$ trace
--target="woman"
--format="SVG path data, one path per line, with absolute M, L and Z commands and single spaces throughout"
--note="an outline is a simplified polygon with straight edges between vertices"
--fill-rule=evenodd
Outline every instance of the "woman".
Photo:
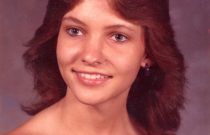
M 37 31 L 34 37 L 28 44 L 29 48 L 24 55 L 26 66 L 34 75 L 34 89 L 37 91 L 40 98 L 36 103 L 29 107 L 22 107 L 26 112 L 34 117 L 16 130 L 10 133 L 12 135 L 34 135 L 93 135 L 97 134 L 104 135 L 175 135 L 180 123 L 180 116 L 179 111 L 183 106 L 184 99 L 183 90 L 185 81 L 184 70 L 184 61 L 182 55 L 178 49 L 174 40 L 174 36 L 170 21 L 168 0 L 95 0 L 49 0 L 47 11 L 43 24 Z

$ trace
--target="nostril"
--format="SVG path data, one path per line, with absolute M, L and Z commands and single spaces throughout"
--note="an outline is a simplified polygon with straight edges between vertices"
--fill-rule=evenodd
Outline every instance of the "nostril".
M 86 64 L 89 65 L 94 65 L 94 66 L 102 64 L 104 60 L 104 57 L 102 53 L 98 50 L 89 50 L 91 49 L 84 51 L 82 55 L 81 56 L 81 61 Z
M 94 59 L 88 60 L 86 59 L 82 59 L 82 62 L 88 65 L 96 65 L 94 66 L 102 64 L 102 62 L 98 59 Z

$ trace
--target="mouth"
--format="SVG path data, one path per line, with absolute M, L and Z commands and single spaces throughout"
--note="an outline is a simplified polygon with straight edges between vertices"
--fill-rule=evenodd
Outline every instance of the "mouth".
M 95 72 L 81 71 L 72 70 L 72 72 L 76 74 L 76 76 L 80 83 L 82 83 L 84 85 L 91 86 L 95 86 L 103 84 L 108 81 L 108 80 L 113 78 L 113 76 L 107 74 Z

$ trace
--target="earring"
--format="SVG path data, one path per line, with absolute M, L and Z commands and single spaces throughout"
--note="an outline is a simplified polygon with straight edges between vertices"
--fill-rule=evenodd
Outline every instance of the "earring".
M 149 64 L 146 63 L 144 69 L 144 76 L 148 77 L 148 75 L 149 77 L 151 73 Z

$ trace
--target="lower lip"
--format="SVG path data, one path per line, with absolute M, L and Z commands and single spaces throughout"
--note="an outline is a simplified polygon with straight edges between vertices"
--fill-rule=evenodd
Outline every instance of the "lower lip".
M 111 78 L 107 77 L 109 78 L 97 79 L 89 79 L 81 77 L 77 72 L 76 75 L 78 79 L 83 85 L 90 86 L 98 86 L 103 84 L 109 80 Z

